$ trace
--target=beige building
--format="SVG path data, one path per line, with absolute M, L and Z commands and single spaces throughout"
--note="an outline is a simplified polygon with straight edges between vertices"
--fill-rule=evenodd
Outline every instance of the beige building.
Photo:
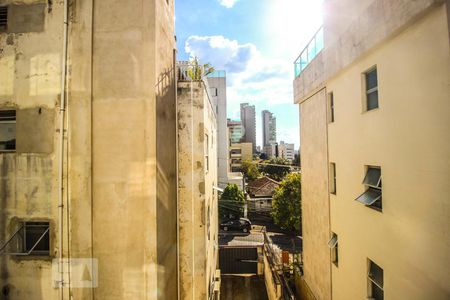
M 303 276 L 297 281 L 304 299 L 450 299 L 450 237 L 448 233 L 450 226 L 450 164 L 449 160 L 450 146 L 450 93 L 449 2 L 437 0 L 403 1 L 397 0 L 350 0 L 340 1 L 324 0 L 325 23 L 296 62 L 296 77 L 294 83 L 295 102 L 299 104 L 301 117 L 302 201 L 303 235 Z
M 207 231 L 207 212 L 201 224 L 193 223 L 205 248 L 195 260 L 195 269 L 203 285 L 180 286 L 182 263 L 192 256 L 190 252 L 182 253 L 182 223 L 177 194 L 178 159 L 185 159 L 177 154 L 177 129 L 174 22 L 174 0 L 131 0 L 124 3 L 105 1 L 62 1 L 33 0 L 23 1 L 2 0 L 0 4 L 0 288 L 2 299 L 172 299 L 196 299 L 193 295 L 207 295 L 216 266 L 213 248 L 204 239 L 209 236 L 214 237 L 214 230 Z M 197 185 L 200 191 L 194 200 L 214 212 L 211 175 Z M 197 180 L 204 167 L 202 156 L 195 174 Z M 216 228 L 209 218 L 211 228 Z
M 218 178 L 217 151 L 218 135 L 216 114 L 208 88 L 205 89 L 206 80 L 191 81 L 182 79 L 178 84 L 178 145 L 179 149 L 178 158 L 179 209 L 180 293 L 181 299 L 213 299 L 214 293 L 218 297 L 220 283 L 216 281 L 216 268 L 218 264 L 218 207 L 217 182 Z
M 242 162 L 248 160 L 252 161 L 253 157 L 253 147 L 252 143 L 237 143 L 235 144 L 231 144 L 230 149 L 230 158 L 231 172 L 241 172 L 242 170 Z

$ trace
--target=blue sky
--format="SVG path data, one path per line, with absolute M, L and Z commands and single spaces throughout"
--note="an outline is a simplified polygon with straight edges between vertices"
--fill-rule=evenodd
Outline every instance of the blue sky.
M 203 63 L 210 63 L 217 69 L 227 71 L 227 86 L 228 116 L 233 119 L 239 119 L 239 103 L 247 102 L 256 106 L 257 124 L 257 144 L 261 145 L 262 136 L 261 119 L 261 111 L 266 109 L 274 113 L 277 118 L 277 140 L 296 143 L 294 147 L 299 148 L 299 117 L 298 106 L 293 104 L 292 82 L 293 78 L 293 62 L 321 24 L 321 0 L 176 0 L 176 28 L 178 55 L 178 60 L 187 60 L 192 56 L 198 56 Z

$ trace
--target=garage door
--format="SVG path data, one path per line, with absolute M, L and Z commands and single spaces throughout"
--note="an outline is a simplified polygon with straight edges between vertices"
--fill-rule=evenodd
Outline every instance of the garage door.
M 257 261 L 258 259 L 257 248 L 232 248 L 228 247 L 226 248 L 220 248 L 219 253 L 219 259 L 220 269 L 222 274 L 257 274 Z

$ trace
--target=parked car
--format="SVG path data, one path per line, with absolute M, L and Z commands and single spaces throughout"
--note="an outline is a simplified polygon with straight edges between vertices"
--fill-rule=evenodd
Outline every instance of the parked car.
M 220 224 L 220 229 L 227 231 L 235 230 L 236 231 L 241 231 L 245 233 L 249 232 L 251 229 L 251 223 L 249 219 L 244 218 L 240 218 L 240 219 L 229 220 L 225 221 Z

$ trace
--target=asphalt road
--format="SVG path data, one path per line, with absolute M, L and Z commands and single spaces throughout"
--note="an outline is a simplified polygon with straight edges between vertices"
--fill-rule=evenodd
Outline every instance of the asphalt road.
M 226 275 L 222 275 L 221 280 L 221 300 L 264 300 L 268 299 L 264 279 L 264 277 L 255 275 L 251 276 L 242 276 Z

